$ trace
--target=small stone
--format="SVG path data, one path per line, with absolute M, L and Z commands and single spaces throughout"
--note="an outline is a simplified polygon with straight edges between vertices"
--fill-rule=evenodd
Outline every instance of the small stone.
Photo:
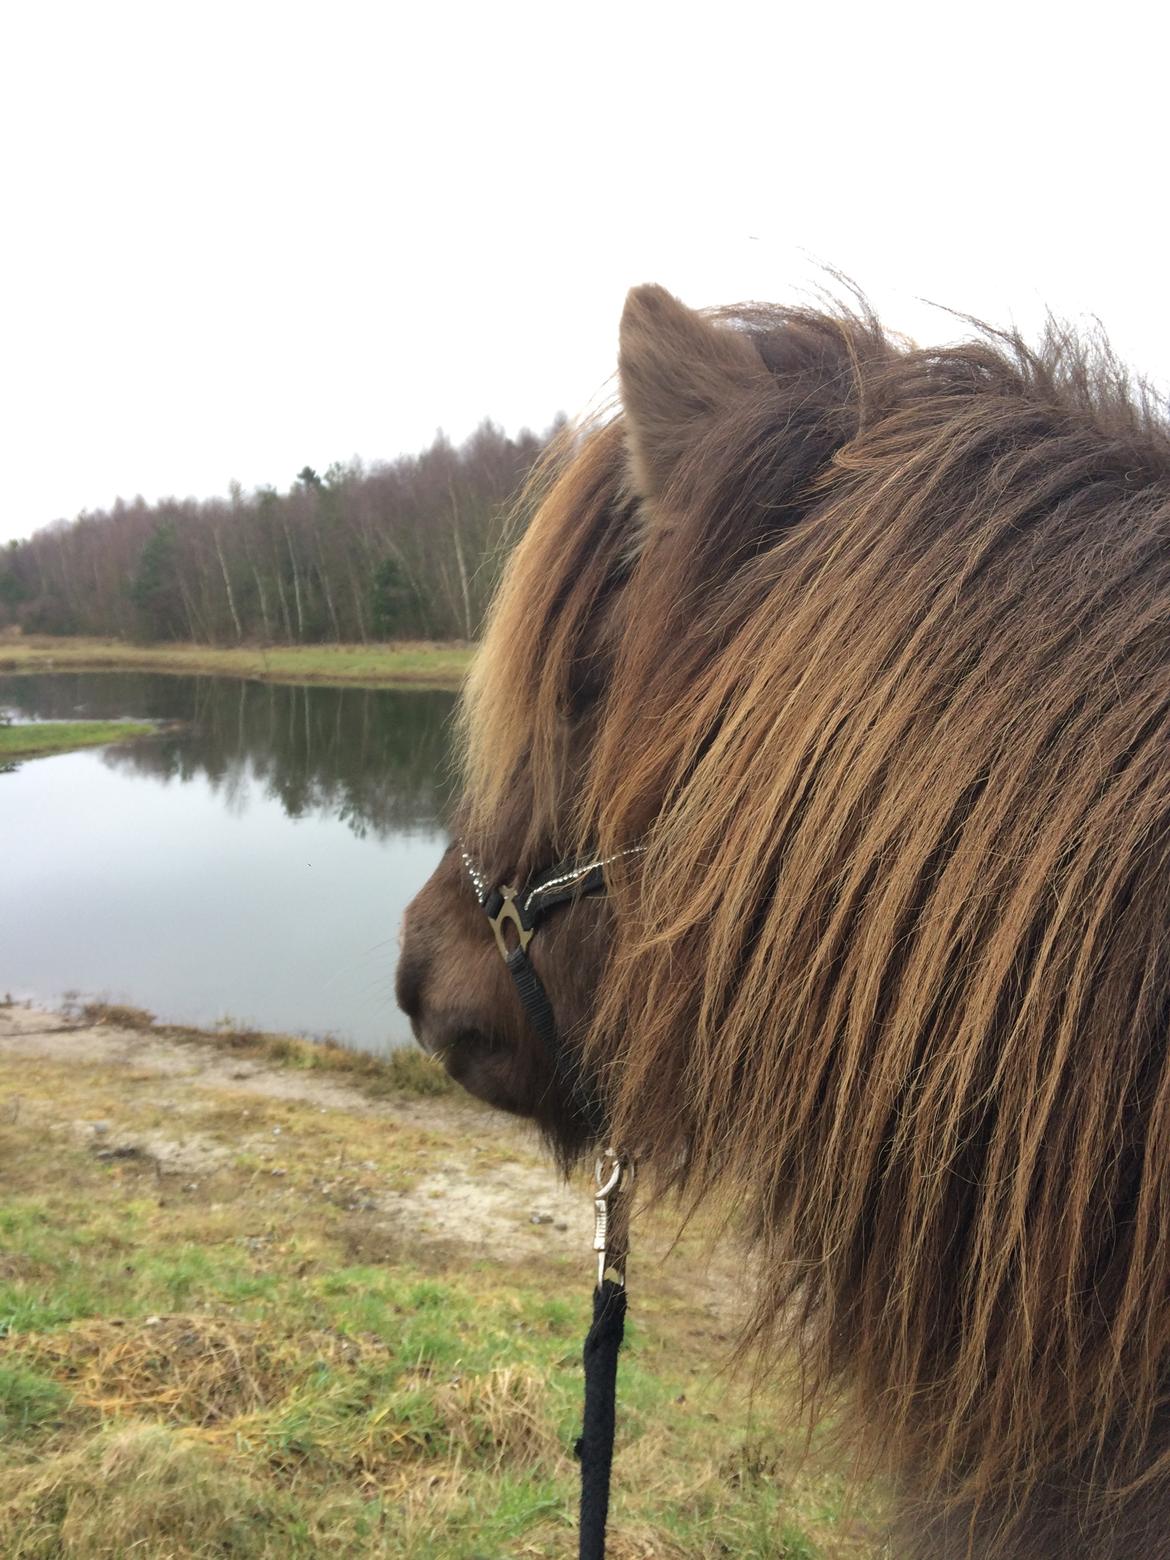
M 145 1318 L 143 1325 L 146 1326 L 155 1326 L 160 1325 L 162 1318 L 157 1315 L 152 1315 Z
M 534 1225 L 553 1224 L 553 1217 L 551 1214 L 535 1211 L 530 1216 L 530 1222 Z

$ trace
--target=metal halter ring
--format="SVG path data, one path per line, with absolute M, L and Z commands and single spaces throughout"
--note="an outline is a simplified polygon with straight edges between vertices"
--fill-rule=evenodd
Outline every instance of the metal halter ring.
M 501 886 L 499 893 L 502 901 L 498 910 L 488 918 L 501 954 L 506 962 L 510 953 L 504 933 L 504 927 L 508 923 L 513 925 L 517 934 L 520 951 L 526 953 L 528 945 L 534 935 L 535 925 L 526 922 L 523 912 L 517 901 L 518 890 L 509 886 Z

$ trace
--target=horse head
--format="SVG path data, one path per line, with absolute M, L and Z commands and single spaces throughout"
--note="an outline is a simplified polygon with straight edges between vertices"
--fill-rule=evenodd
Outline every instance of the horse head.
M 609 1111 L 609 1058 L 590 1054 L 589 1039 L 616 938 L 637 896 L 642 850 L 687 741 L 687 711 L 674 700 L 658 666 L 662 633 L 680 633 L 701 658 L 703 613 L 687 614 L 686 599 L 701 589 L 708 607 L 751 551 L 789 527 L 812 496 L 801 491 L 846 436 L 850 356 L 886 350 L 872 321 L 742 313 L 705 317 L 685 308 L 661 288 L 643 286 L 629 295 L 620 330 L 621 416 L 565 435 L 533 480 L 532 519 L 509 564 L 466 694 L 462 724 L 468 783 L 452 846 L 406 915 L 398 994 L 423 1047 L 440 1056 L 456 1079 L 488 1103 L 537 1119 L 562 1156 L 588 1145 Z M 489 885 L 521 885 L 552 864 L 598 857 L 613 857 L 606 894 L 575 900 L 544 924 L 530 951 L 533 967 L 548 993 L 567 1068 L 537 1033 L 504 966 L 467 867 Z M 712 486 L 711 455 L 727 470 L 725 434 L 746 416 L 782 415 L 793 428 L 792 449 L 783 457 L 784 506 L 738 479 L 740 504 L 703 538 L 686 519 L 696 486 Z M 662 606 L 677 625 L 647 617 L 657 601 Z M 583 1091 L 599 1109 L 582 1110 Z
M 1109 354 L 1054 331 L 1039 352 L 990 331 L 950 349 L 918 350 L 888 338 L 864 306 L 832 313 L 756 308 L 700 316 L 651 286 L 630 294 L 620 331 L 621 414 L 570 435 L 540 479 L 533 517 L 505 573 L 463 706 L 465 794 L 452 847 L 407 914 L 399 993 L 418 1036 L 474 1094 L 537 1121 L 566 1163 L 604 1131 L 637 1150 L 652 1186 L 726 1200 L 745 1212 L 761 1253 L 752 1339 L 797 1350 L 814 1405 L 847 1386 L 858 1433 L 936 1515 L 920 1522 L 906 1554 L 992 1553 L 1170 1555 L 1164 1490 L 1170 1369 L 1170 1068 L 1168 1064 L 1170 835 L 1170 441 Z M 526 952 L 553 1014 L 558 1055 L 537 1032 L 505 961 L 518 927 L 493 935 L 484 899 L 581 859 L 607 860 L 605 893 L 571 898 L 538 928 Z

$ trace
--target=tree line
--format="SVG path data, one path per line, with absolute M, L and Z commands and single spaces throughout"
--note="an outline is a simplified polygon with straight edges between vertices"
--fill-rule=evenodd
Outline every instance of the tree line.
M 116 502 L 109 511 L 86 512 L 72 522 L 59 521 L 0 551 L 0 627 L 15 625 L 30 633 L 109 636 L 150 641 L 306 643 L 411 638 L 474 640 L 512 537 L 516 496 L 551 436 L 523 431 L 513 439 L 487 420 L 458 448 L 440 434 L 424 452 L 367 468 L 358 460 L 319 472 L 306 464 L 286 493 L 267 486 L 247 495 L 234 483 L 226 499 Z

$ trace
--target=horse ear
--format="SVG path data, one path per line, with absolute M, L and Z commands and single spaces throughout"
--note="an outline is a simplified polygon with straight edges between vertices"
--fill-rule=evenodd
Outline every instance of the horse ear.
M 681 456 L 693 445 L 727 406 L 759 389 L 769 378 L 762 360 L 749 336 L 731 327 L 717 325 L 687 307 L 659 285 L 644 285 L 629 291 L 620 325 L 619 372 L 633 482 L 640 497 L 652 499 L 662 492 Z

